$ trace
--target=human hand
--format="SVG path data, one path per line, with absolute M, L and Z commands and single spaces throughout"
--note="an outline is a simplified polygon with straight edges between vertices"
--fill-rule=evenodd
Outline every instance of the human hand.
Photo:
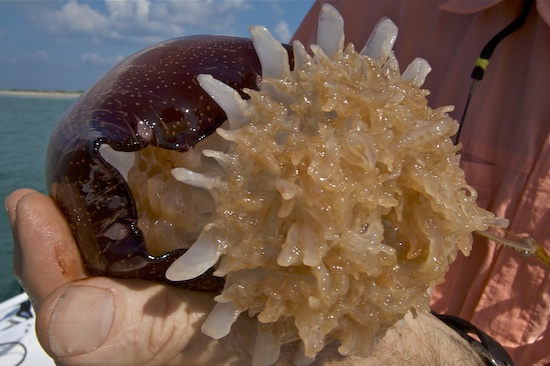
M 36 326 L 37 336 L 43 347 L 55 360 L 67 366 L 72 365 L 250 365 L 256 332 L 255 320 L 242 315 L 234 325 L 230 335 L 219 340 L 211 339 L 200 331 L 201 324 L 214 305 L 213 294 L 181 290 L 167 285 L 138 280 L 125 280 L 87 276 L 77 246 L 66 221 L 50 198 L 35 191 L 24 189 L 12 193 L 6 200 L 14 241 L 14 271 L 29 296 L 37 313 Z M 421 314 L 417 319 L 408 316 L 399 324 L 389 329 L 369 358 L 339 356 L 335 342 L 328 345 L 318 356 L 313 365 L 385 365 L 408 359 L 428 363 L 444 354 L 445 364 L 452 365 L 454 355 L 459 365 L 474 364 L 475 357 L 464 341 L 442 323 L 427 314 Z M 298 344 L 294 343 L 283 347 L 278 365 L 291 365 Z

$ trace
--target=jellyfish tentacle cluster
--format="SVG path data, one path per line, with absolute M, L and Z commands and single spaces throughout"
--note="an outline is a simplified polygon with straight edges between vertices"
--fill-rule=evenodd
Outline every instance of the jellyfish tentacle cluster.
M 199 75 L 200 86 L 225 110 L 229 121 L 215 131 L 227 143 L 220 148 L 203 150 L 203 154 L 217 163 L 219 167 L 204 174 L 185 167 L 174 168 L 171 175 L 184 184 L 206 190 L 213 196 L 215 209 L 192 248 L 170 266 L 166 274 L 170 280 L 190 280 L 215 266 L 214 276 L 225 277 L 224 290 L 215 298 L 217 304 L 202 326 L 203 332 L 214 338 L 226 337 L 242 312 L 257 318 L 259 326 L 254 365 L 267 365 L 278 358 L 279 346 L 299 339 L 305 359 L 313 360 L 329 341 L 338 340 L 340 354 L 369 356 L 377 338 L 407 313 L 428 310 L 428 288 L 440 282 L 459 249 L 469 254 L 472 230 L 483 230 L 496 222 L 493 215 L 475 205 L 475 194 L 465 181 L 451 136 L 457 131 L 457 123 L 447 115 L 452 107 L 430 108 L 426 101 L 427 91 L 420 88 L 431 69 L 425 60 L 417 58 L 401 73 L 392 49 L 398 29 L 389 19 L 381 19 L 361 53 L 351 44 L 344 47 L 343 20 L 332 6 L 323 6 L 320 16 L 318 44 L 311 46 L 311 56 L 299 42 L 293 44 L 294 68 L 290 69 L 285 48 L 263 27 L 251 27 L 252 40 L 262 67 L 262 81 L 259 90 L 243 89 L 249 98 L 245 100 L 232 87 L 210 75 Z

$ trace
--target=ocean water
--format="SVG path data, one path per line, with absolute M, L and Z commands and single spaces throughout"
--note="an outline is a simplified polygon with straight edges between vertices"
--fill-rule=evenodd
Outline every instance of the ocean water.
M 0 124 L 1 128 L 0 141 L 0 196 L 3 202 L 8 194 L 17 188 L 31 188 L 44 193 L 46 192 L 44 173 L 45 154 L 50 135 L 54 128 L 65 112 L 75 100 L 75 97 L 34 96 L 30 97 L 24 96 L 0 95 Z M 0 215 L 0 302 L 20 292 L 21 288 L 15 278 L 12 267 L 13 243 L 7 213 L 3 208 Z

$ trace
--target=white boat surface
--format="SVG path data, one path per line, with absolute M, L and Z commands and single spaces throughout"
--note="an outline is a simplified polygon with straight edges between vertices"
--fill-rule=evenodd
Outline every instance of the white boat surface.
M 0 366 L 55 366 L 54 362 L 42 348 L 36 337 L 35 328 L 35 315 L 26 293 L 22 293 L 1 303 L 0 304 Z

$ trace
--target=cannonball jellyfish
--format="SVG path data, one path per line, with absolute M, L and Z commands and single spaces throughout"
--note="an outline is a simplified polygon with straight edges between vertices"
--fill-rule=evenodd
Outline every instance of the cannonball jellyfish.
M 424 59 L 415 59 L 402 73 L 392 50 L 398 28 L 387 18 L 380 20 L 362 51 L 344 43 L 343 20 L 334 8 L 325 4 L 320 13 L 317 43 L 308 50 L 298 41 L 290 47 L 278 43 L 264 26 L 250 27 L 251 39 L 217 36 L 196 36 L 177 39 L 152 46 L 122 61 L 84 94 L 66 114 L 52 135 L 47 158 L 47 179 L 50 194 L 68 220 L 90 274 L 149 279 L 191 289 L 217 292 L 216 305 L 201 327 L 204 333 L 214 338 L 226 337 L 238 316 L 254 316 L 259 324 L 253 365 L 270 365 L 278 359 L 281 345 L 301 341 L 301 363 L 310 363 L 328 342 L 338 341 L 340 354 L 368 357 L 377 338 L 409 312 L 428 311 L 428 287 L 440 283 L 459 250 L 468 255 L 472 245 L 471 232 L 507 224 L 476 204 L 477 194 L 466 182 L 452 138 L 459 125 L 448 114 L 450 106 L 431 108 L 421 87 L 431 68 Z
M 158 232 L 173 225 L 172 219 L 187 222 L 182 232 L 176 226 L 169 238 L 161 238 L 172 250 L 159 253 L 160 249 L 147 248 L 143 233 L 144 227 L 139 225 L 140 207 L 135 206 L 139 200 L 132 193 L 128 175 L 137 158 L 134 154 L 151 146 L 189 160 L 197 156 L 194 149 L 197 143 L 213 133 L 226 119 L 224 112 L 198 84 L 197 75 L 208 73 L 237 89 L 257 88 L 261 78 L 261 66 L 250 39 L 224 36 L 198 36 L 174 39 L 152 46 L 135 54 L 118 64 L 82 95 L 66 113 L 52 134 L 47 152 L 46 179 L 50 194 L 67 218 L 90 274 L 129 278 L 135 277 L 158 281 L 167 281 L 164 274 L 169 264 L 186 250 L 194 240 L 204 215 L 189 204 L 185 207 L 176 207 L 172 204 L 187 199 L 170 190 L 169 184 L 160 189 L 153 179 L 148 184 L 151 194 L 164 200 L 155 224 Z M 178 282 L 176 286 L 218 291 L 224 282 L 210 276 L 201 276 L 202 281 Z M 158 167 L 148 174 L 170 174 L 169 170 L 164 172 Z

